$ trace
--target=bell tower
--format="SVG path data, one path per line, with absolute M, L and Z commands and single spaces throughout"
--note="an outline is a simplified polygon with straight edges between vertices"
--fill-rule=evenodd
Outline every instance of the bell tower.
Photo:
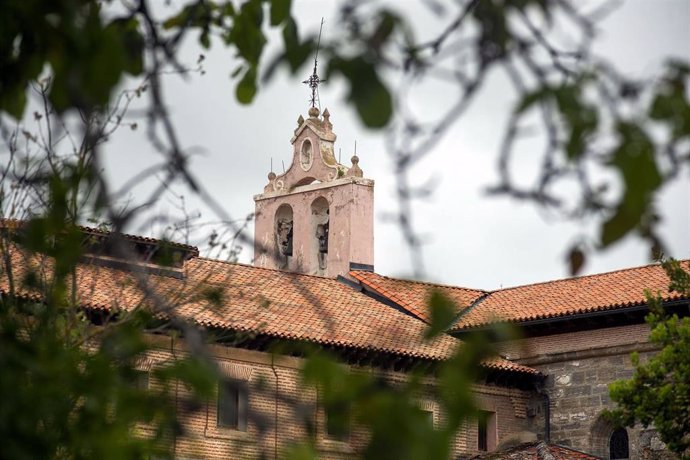
M 318 108 L 311 106 L 306 120 L 300 115 L 291 142 L 293 149 L 292 163 L 287 171 L 280 175 L 270 172 L 268 176 L 269 182 L 264 188 L 264 192 L 254 197 L 255 211 L 254 264 L 259 267 L 273 268 L 328 277 L 346 276 L 352 263 L 373 267 L 373 223 L 374 181 L 364 178 L 357 155 L 352 156 L 352 165 L 348 167 L 338 163 L 334 155 L 334 143 L 337 136 L 333 133 L 328 108 L 321 115 Z

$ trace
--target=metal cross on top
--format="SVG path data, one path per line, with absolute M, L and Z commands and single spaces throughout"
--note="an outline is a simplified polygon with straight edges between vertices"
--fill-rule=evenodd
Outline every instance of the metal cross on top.
M 317 73 L 318 53 L 320 45 L 320 39 L 324 21 L 322 17 L 322 19 L 316 49 L 313 72 L 308 79 L 303 81 L 303 83 L 309 86 L 311 90 L 311 97 L 310 99 L 311 107 L 316 107 L 316 101 L 318 97 L 318 87 L 320 83 L 326 81 L 320 79 Z

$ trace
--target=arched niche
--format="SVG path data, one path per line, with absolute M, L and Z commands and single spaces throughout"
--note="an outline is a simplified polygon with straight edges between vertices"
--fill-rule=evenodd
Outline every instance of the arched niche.
M 326 270 L 329 248 L 329 226 L 330 214 L 328 201 L 323 197 L 318 197 L 311 203 L 311 218 L 313 234 L 313 242 L 312 246 L 316 255 L 318 266 L 320 270 Z
M 279 268 L 284 268 L 287 266 L 288 258 L 293 255 L 293 234 L 294 220 L 292 207 L 287 204 L 281 204 L 277 210 L 275 216 L 274 231 L 276 246 L 276 257 L 279 263 Z
M 313 163 L 314 159 L 314 146 L 309 138 L 305 138 L 302 142 L 300 146 L 299 157 L 299 162 L 301 167 L 304 171 L 308 171 L 311 167 Z
M 307 185 L 314 183 L 321 183 L 316 178 L 312 177 L 305 177 L 295 183 L 294 187 L 297 187 Z

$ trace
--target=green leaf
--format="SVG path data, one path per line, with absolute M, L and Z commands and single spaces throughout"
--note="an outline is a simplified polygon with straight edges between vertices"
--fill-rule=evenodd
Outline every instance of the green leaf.
M 270 15 L 271 26 L 276 26 L 280 24 L 288 18 L 290 14 L 291 6 L 291 0 L 271 0 Z
M 351 59 L 335 58 L 330 61 L 326 77 L 336 72 L 344 76 L 349 83 L 348 100 L 354 104 L 360 118 L 365 125 L 372 128 L 380 128 L 386 126 L 392 115 L 392 99 L 388 90 L 381 80 L 374 65 L 368 62 L 362 57 L 356 57 Z
M 558 88 L 554 91 L 555 98 L 557 105 L 569 134 L 565 147 L 566 153 L 569 160 L 573 160 L 579 158 L 584 152 L 589 135 L 594 132 L 598 124 L 598 118 L 596 110 L 591 106 L 585 103 L 583 99 L 581 86 L 586 79 L 583 79 L 570 85 L 565 85 Z
M 623 196 L 613 216 L 602 225 L 601 244 L 606 247 L 619 240 L 641 225 L 644 216 L 648 214 L 654 194 L 664 181 L 657 167 L 654 155 L 655 150 L 652 142 L 645 132 L 635 124 L 622 122 L 618 124 L 619 143 L 613 154 L 610 164 L 618 170 L 623 179 L 624 191 Z
M 305 442 L 294 444 L 288 447 L 285 454 L 285 458 L 289 460 L 313 460 L 319 458 L 318 453 L 313 445 L 309 443 Z
M 532 92 L 525 93 L 513 111 L 517 114 L 521 114 L 530 108 L 535 104 L 543 101 L 553 96 L 553 89 L 547 86 L 543 86 Z
M 313 55 L 315 45 L 311 40 L 300 44 L 298 32 L 298 27 L 295 21 L 290 17 L 286 21 L 282 31 L 285 52 L 284 54 L 284 58 L 293 74 L 298 70 L 299 70 L 306 60 Z
M 211 44 L 210 41 L 209 29 L 208 28 L 204 28 L 200 34 L 199 39 L 199 41 L 203 48 L 207 50 L 209 49 Z
M 250 67 L 244 74 L 242 78 L 238 83 L 236 89 L 236 97 L 239 102 L 243 104 L 248 104 L 252 102 L 257 92 L 256 75 L 256 67 Z
M 266 40 L 262 30 L 263 12 L 261 1 L 251 0 L 242 5 L 239 13 L 234 20 L 232 29 L 226 37 L 226 43 L 230 44 L 234 44 L 238 51 L 239 55 L 251 65 L 256 66 L 262 53 Z
M 448 329 L 454 322 L 456 315 L 456 306 L 453 301 L 439 291 L 433 291 L 429 299 L 430 325 L 425 334 L 425 338 L 429 339 L 438 336 Z
M 137 20 L 132 18 L 113 20 L 107 27 L 113 29 L 113 33 L 119 34 L 124 61 L 124 70 L 132 75 L 138 75 L 142 73 L 143 65 L 144 39 L 139 31 L 139 24 Z
M 4 110 L 16 119 L 20 119 L 23 115 L 27 100 L 26 95 L 26 87 L 20 87 L 7 91 L 0 91 L 0 110 Z
M 166 29 L 181 28 L 187 26 L 195 15 L 198 8 L 198 3 L 193 3 L 183 8 L 179 13 L 175 15 L 170 17 L 163 22 L 163 28 Z
M 385 10 L 380 13 L 380 18 L 375 30 L 369 39 L 369 45 L 372 47 L 379 48 L 386 42 L 387 42 L 391 35 L 394 31 L 397 24 L 400 20 L 397 15 L 389 11 Z
M 689 82 L 688 77 L 690 74 L 682 64 L 674 63 L 669 63 L 666 77 L 659 86 L 649 110 L 649 115 L 651 119 L 668 123 L 674 140 L 680 140 L 681 138 L 690 136 L 690 102 L 686 93 L 686 87 Z

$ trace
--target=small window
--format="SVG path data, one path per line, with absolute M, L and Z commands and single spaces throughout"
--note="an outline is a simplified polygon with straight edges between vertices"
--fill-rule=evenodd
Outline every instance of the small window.
M 142 370 L 134 370 L 131 376 L 131 381 L 129 382 L 132 388 L 139 390 L 149 390 L 149 372 Z
M 350 439 L 350 411 L 349 406 L 345 405 L 335 404 L 335 405 L 325 408 L 326 436 L 329 439 L 346 442 Z
M 608 457 L 612 460 L 629 459 L 629 441 L 627 432 L 624 427 L 616 430 L 611 434 L 609 444 L 609 450 L 610 456 Z
M 478 450 L 483 451 L 488 451 L 488 418 L 487 413 L 482 411 L 478 418 Z
M 480 451 L 490 451 L 496 448 L 497 435 L 496 430 L 496 416 L 495 412 L 485 411 L 479 411 L 477 418 L 477 449 Z
M 248 391 L 247 386 L 234 381 L 222 381 L 219 383 L 218 396 L 218 402 L 217 425 L 220 427 L 229 428 L 241 431 L 246 431 L 247 424 Z
M 136 388 L 141 390 L 145 390 L 149 389 L 150 377 L 150 373 L 146 371 L 137 371 L 135 381 Z
M 429 410 L 426 410 L 422 409 L 422 413 L 424 417 L 425 422 L 432 428 L 434 428 L 434 415 L 433 411 Z

